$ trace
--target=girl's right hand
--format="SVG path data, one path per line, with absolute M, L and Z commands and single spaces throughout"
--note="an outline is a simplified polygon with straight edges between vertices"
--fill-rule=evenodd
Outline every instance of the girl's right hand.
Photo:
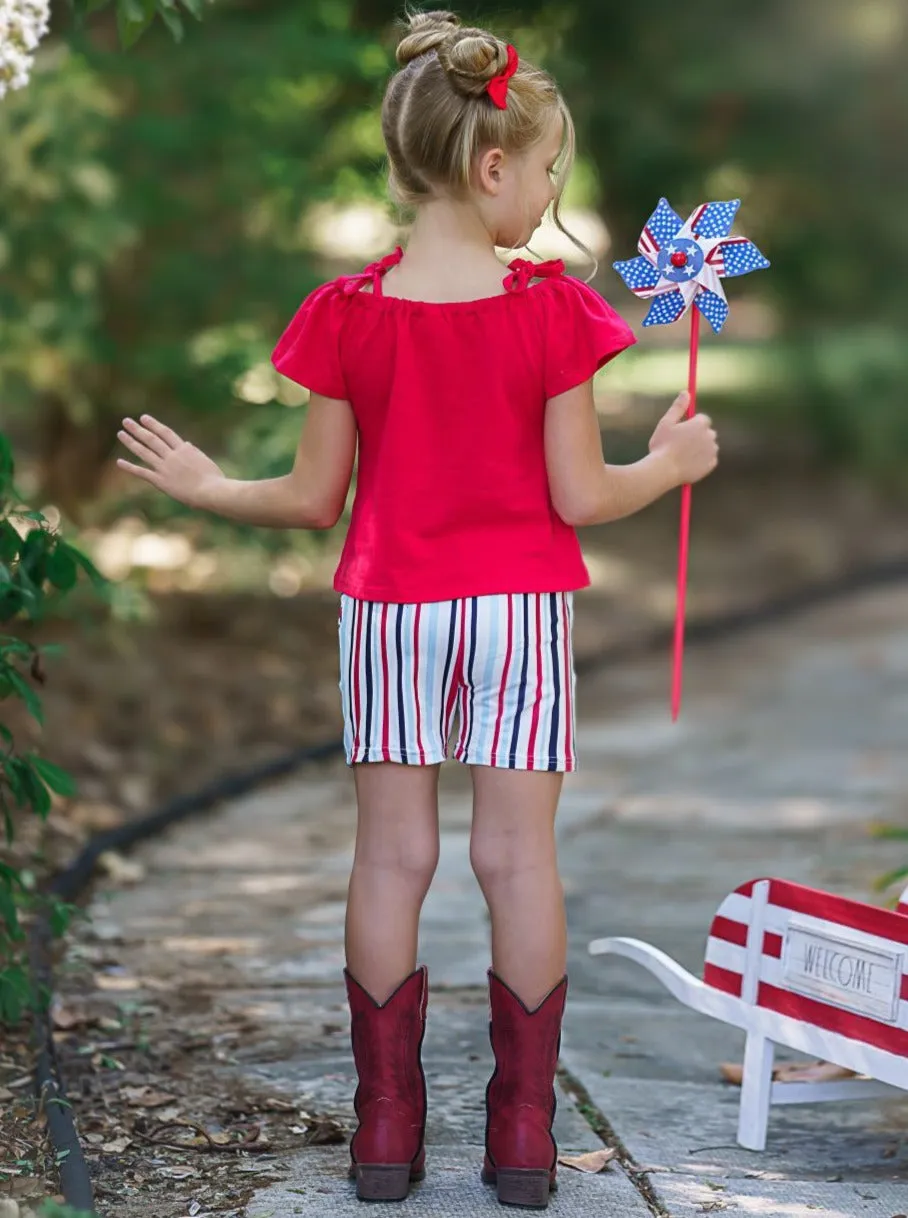
M 142 415 L 139 422 L 127 417 L 118 435 L 120 441 L 146 464 L 139 465 L 120 458 L 116 464 L 126 472 L 149 483 L 172 498 L 192 508 L 207 507 L 207 490 L 212 484 L 224 481 L 224 475 L 218 466 L 207 455 L 150 415 Z
M 708 415 L 698 413 L 689 419 L 685 418 L 690 401 L 688 392 L 682 392 L 675 400 L 655 429 L 649 443 L 649 452 L 664 458 L 673 470 L 676 484 L 680 485 L 698 482 L 714 470 L 718 462 L 718 446 L 716 433 Z

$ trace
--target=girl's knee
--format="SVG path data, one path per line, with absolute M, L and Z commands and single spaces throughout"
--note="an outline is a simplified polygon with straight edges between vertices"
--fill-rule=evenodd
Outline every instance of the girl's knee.
M 439 857 L 439 842 L 436 834 L 390 833 L 371 839 L 367 843 L 357 842 L 354 865 L 382 871 L 394 877 L 395 881 L 411 889 L 428 889 L 437 868 Z
M 471 866 L 480 886 L 485 892 L 510 885 L 532 871 L 549 879 L 558 875 L 557 852 L 554 836 L 534 835 L 523 838 L 519 835 L 474 832 L 471 836 L 470 851 Z

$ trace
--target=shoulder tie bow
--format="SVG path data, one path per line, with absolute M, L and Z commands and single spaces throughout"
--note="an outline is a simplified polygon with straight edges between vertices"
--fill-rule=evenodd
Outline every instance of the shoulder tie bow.
M 360 272 L 353 275 L 340 277 L 337 281 L 337 285 L 342 293 L 349 296 L 354 294 L 368 284 L 372 285 L 374 291 L 380 292 L 380 280 L 386 272 L 401 261 L 403 254 L 402 248 L 398 246 L 395 250 L 378 261 L 367 266 Z
M 525 290 L 534 278 L 554 278 L 563 274 L 565 269 L 565 263 L 560 259 L 537 263 L 524 259 L 517 258 L 509 264 L 509 269 L 512 273 L 504 279 L 504 286 L 508 292 L 517 292 Z

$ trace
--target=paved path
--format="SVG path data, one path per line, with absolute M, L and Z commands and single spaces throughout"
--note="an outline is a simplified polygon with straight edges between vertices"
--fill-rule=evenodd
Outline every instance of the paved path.
M 652 941 L 699 974 L 708 924 L 723 895 L 753 875 L 775 874 L 867 899 L 874 877 L 900 859 L 893 845 L 869 837 L 868 824 L 908 810 L 908 588 L 855 600 L 688 655 L 686 702 L 679 725 L 671 726 L 667 711 L 667 664 L 663 659 L 586 678 L 582 690 L 581 771 L 568 782 L 559 824 L 561 862 L 570 906 L 571 982 L 563 1049 L 564 1080 L 589 1098 L 561 1098 L 557 1129 L 563 1153 L 598 1147 L 602 1119 L 627 1151 L 627 1162 L 595 1177 L 564 1170 L 549 1213 L 560 1215 L 726 1214 L 890 1218 L 908 1213 L 908 1102 L 802 1106 L 773 1112 L 767 1151 L 760 1155 L 735 1147 L 737 1092 L 719 1081 L 718 1064 L 742 1056 L 741 1035 L 678 1006 L 647 973 L 623 961 L 588 956 L 587 942 L 605 934 L 629 934 Z M 188 825 L 143 852 L 150 879 L 97 911 L 139 942 L 169 940 L 176 976 L 206 939 L 231 944 L 231 983 L 215 995 L 218 1006 L 248 1012 L 274 1034 L 241 1047 L 228 1067 L 316 1109 L 351 1117 L 352 1074 L 340 977 L 344 891 L 352 827 L 348 776 L 340 767 L 239 800 L 213 821 Z M 492 1194 L 477 1181 L 483 1131 L 483 1094 L 490 1067 L 485 989 L 487 923 L 468 861 L 469 791 L 464 773 L 452 765 L 444 775 L 442 863 L 425 911 L 423 950 L 433 988 L 425 1055 L 430 1095 L 429 1176 L 404 1208 L 415 1216 L 499 1213 Z M 247 1210 L 248 1218 L 361 1214 L 345 1175 L 347 1147 L 307 1149 L 268 1166 L 282 1181 L 262 1188 Z

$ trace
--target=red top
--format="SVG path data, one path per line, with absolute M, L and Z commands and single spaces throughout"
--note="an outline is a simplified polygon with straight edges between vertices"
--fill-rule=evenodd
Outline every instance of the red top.
M 316 290 L 302 304 L 271 356 L 278 371 L 322 396 L 350 401 L 359 431 L 358 480 L 350 527 L 335 579 L 335 588 L 356 598 L 397 603 L 427 602 L 498 593 L 571 591 L 590 583 L 575 531 L 559 518 L 550 499 L 544 452 L 545 401 L 591 378 L 598 368 L 636 341 L 631 329 L 601 297 L 581 281 L 565 275 L 563 263 L 511 262 L 502 295 L 461 302 L 433 303 L 384 296 L 381 276 L 403 256 L 400 248 L 359 275 L 341 278 Z

